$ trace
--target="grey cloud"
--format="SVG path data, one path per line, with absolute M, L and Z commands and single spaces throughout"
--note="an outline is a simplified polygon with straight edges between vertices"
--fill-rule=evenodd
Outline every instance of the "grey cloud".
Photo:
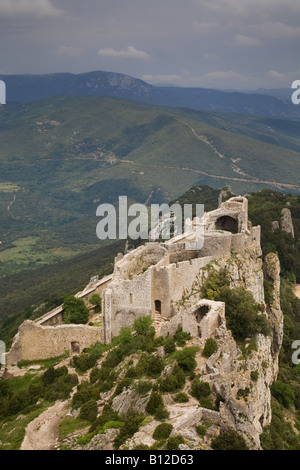
M 62 11 L 54 6 L 51 0 L 1 0 L 0 7 L 0 15 L 8 18 L 12 18 L 20 16 L 27 16 L 46 17 L 50 16 L 51 17 L 55 16 L 56 17 L 61 15 Z
M 19 73 L 80 72 L 95 70 L 103 70 L 119 72 L 161 83 L 171 82 L 185 86 L 218 86 L 245 89 L 255 87 L 290 86 L 289 82 L 294 72 L 296 59 L 299 55 L 297 44 L 300 33 L 300 0 L 176 0 L 76 0 L 0 0 L 0 41 L 7 46 L 0 50 L 1 70 L 5 73 Z M 36 6 L 34 15 L 29 13 Z M 300 77 L 295 74 L 294 81 Z

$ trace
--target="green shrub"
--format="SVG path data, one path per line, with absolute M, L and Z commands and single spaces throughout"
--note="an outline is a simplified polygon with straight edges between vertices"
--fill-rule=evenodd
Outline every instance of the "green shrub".
M 174 401 L 177 403 L 187 403 L 189 401 L 189 397 L 185 393 L 181 392 L 179 393 L 174 397 Z
M 148 445 L 144 444 L 139 444 L 132 449 L 135 451 L 139 451 L 150 450 L 150 447 Z
M 153 378 L 155 378 L 159 376 L 163 370 L 165 365 L 164 360 L 160 357 L 156 355 L 149 355 L 146 360 L 145 363 L 145 373 L 149 376 Z
M 173 374 L 168 374 L 165 379 L 163 379 L 160 385 L 160 390 L 164 393 L 170 393 L 175 392 L 179 389 L 178 382 L 176 378 Z
M 229 287 L 230 283 L 229 275 L 227 269 L 222 269 L 219 271 L 215 270 L 210 272 L 207 278 L 203 283 L 201 288 L 201 292 L 202 298 L 218 301 L 222 296 L 223 291 L 225 287 Z
M 116 429 L 121 428 L 124 424 L 124 422 L 118 421 L 108 421 L 103 427 L 103 432 L 104 432 L 109 429 Z
M 92 439 L 95 435 L 95 433 L 88 433 L 88 434 L 77 439 L 77 441 L 76 441 L 78 445 L 87 445 Z
M 260 437 L 261 443 L 263 450 L 299 450 L 300 446 L 300 441 L 299 436 L 292 425 L 288 418 L 285 417 L 285 412 L 282 405 L 276 400 L 272 397 L 272 421 L 270 425 L 262 430 L 264 431 Z
M 63 317 L 64 323 L 69 324 L 86 324 L 88 320 L 89 315 L 89 311 L 82 299 L 76 297 L 71 295 L 67 297 L 64 301 L 63 306 Z
M 103 409 L 102 412 L 101 416 L 97 418 L 97 420 L 93 422 L 91 428 L 91 432 L 93 431 L 97 431 L 102 430 L 106 423 L 111 422 L 123 422 L 116 411 L 114 411 L 112 407 L 110 405 L 106 404 Z
M 138 374 L 135 368 L 133 367 L 129 367 L 129 368 L 126 373 L 125 377 L 133 378 L 137 378 L 138 376 Z
M 228 287 L 223 290 L 222 295 L 222 299 L 225 303 L 225 310 L 227 326 L 231 331 L 235 340 L 244 340 L 248 337 L 253 338 L 255 334 L 259 333 L 265 335 L 271 334 L 270 324 L 265 314 L 261 313 L 260 305 L 256 303 L 251 293 L 242 288 L 231 289 Z
M 153 439 L 158 440 L 167 439 L 170 435 L 173 429 L 173 427 L 171 424 L 167 423 L 163 423 L 159 425 L 158 425 L 154 431 L 153 435 Z
M 184 443 L 184 438 L 180 435 L 176 435 L 178 436 L 173 436 L 170 438 L 168 440 L 166 444 L 166 450 L 177 450 L 179 449 L 179 445 Z
M 157 411 L 158 409 L 163 407 L 164 406 L 163 399 L 161 393 L 153 391 L 152 391 L 151 395 L 146 407 L 146 412 L 152 415 L 154 415 Z
M 218 436 L 212 440 L 211 446 L 213 450 L 248 450 L 248 448 L 245 439 L 234 430 L 228 430 L 226 431 L 222 431 L 219 436 Z
M 264 287 L 264 292 L 265 300 L 266 304 L 270 305 L 273 301 L 274 295 L 274 288 L 273 283 L 269 280 L 265 278 L 264 279 L 263 283 Z
M 141 380 L 134 384 L 134 388 L 141 396 L 145 396 L 153 387 L 153 386 L 152 382 L 148 381 L 143 381 Z
M 256 382 L 258 380 L 259 374 L 257 370 L 256 371 L 252 371 L 250 375 L 252 380 Z
M 96 355 L 87 353 L 84 352 L 77 356 L 74 356 L 71 361 L 73 366 L 74 367 L 82 372 L 86 372 L 89 369 L 93 368 L 95 365 L 97 361 L 97 359 Z
M 174 337 L 170 336 L 168 336 L 165 341 L 164 348 L 165 354 L 167 355 L 173 353 L 176 349 L 176 345 Z
M 89 400 L 87 403 L 83 404 L 80 410 L 80 418 L 88 421 L 93 422 L 97 419 L 98 409 L 97 402 L 94 400 Z
M 169 418 L 169 413 L 165 407 L 163 406 L 159 407 L 158 407 L 154 415 L 155 419 L 158 420 L 164 420 Z
M 45 371 L 43 375 L 42 376 L 42 381 L 44 384 L 45 385 L 50 385 L 54 383 L 57 378 L 68 375 L 68 370 L 66 366 L 58 368 L 51 367 Z
M 125 377 L 119 382 L 116 388 L 114 395 L 114 397 L 120 394 L 125 390 L 129 388 L 132 384 L 133 383 L 133 379 L 128 377 Z
M 89 300 L 89 303 L 94 306 L 94 309 L 96 313 L 102 312 L 101 311 L 102 305 L 102 301 L 100 295 L 98 294 L 93 294 Z
M 179 326 L 174 336 L 174 339 L 178 346 L 182 347 L 185 346 L 186 342 L 187 341 L 191 339 L 191 337 L 190 333 L 183 332 L 181 326 Z
M 281 404 L 286 408 L 288 408 L 292 405 L 294 405 L 295 399 L 295 394 L 294 392 L 289 385 L 279 381 L 272 383 L 271 390 L 272 395 L 278 400 L 278 402 Z
M 144 418 L 144 416 L 140 414 L 132 412 L 130 412 L 126 415 L 124 425 L 122 426 L 118 435 L 114 441 L 114 448 L 118 450 L 120 446 L 126 442 L 126 440 L 132 437 L 138 430 L 140 425 Z
M 179 351 L 176 351 L 175 356 L 176 361 L 177 360 L 178 364 L 183 371 L 187 373 L 192 373 L 194 370 L 197 364 L 195 360 L 196 353 L 199 351 L 199 348 L 194 346 L 195 347 L 187 347 Z
M 185 383 L 186 378 L 184 373 L 180 366 L 176 364 L 174 367 L 172 372 L 166 376 L 166 378 L 162 380 L 160 386 L 160 390 L 164 393 L 172 393 L 177 391 L 181 389 Z
M 235 340 L 243 340 L 248 337 L 252 338 L 255 334 L 259 333 L 265 335 L 271 334 L 270 324 L 265 314 L 261 314 L 260 305 L 256 303 L 251 293 L 242 288 L 231 289 L 230 285 L 228 272 L 224 269 L 219 271 L 212 271 L 201 287 L 201 293 L 203 297 L 212 300 L 225 302 L 227 327 L 231 330 Z
M 34 386 L 30 391 L 36 398 L 38 392 L 46 401 L 55 401 L 61 399 L 68 399 L 72 390 L 78 383 L 78 379 L 76 374 L 68 374 L 68 369 L 64 366 L 55 369 L 51 367 L 45 371 L 41 378 L 42 383 L 44 388 L 39 388 L 39 392 Z
M 237 393 L 237 399 L 241 399 L 242 398 L 246 401 L 248 400 L 249 392 L 250 394 L 250 390 L 248 387 L 244 389 L 239 389 Z
M 198 425 L 196 428 L 197 433 L 200 437 L 204 437 L 207 431 L 207 428 L 203 425 Z
M 153 322 L 150 316 L 141 316 L 135 320 L 133 327 L 136 332 L 140 335 L 141 335 L 145 336 L 149 334 L 154 336 L 155 332 L 155 331 L 152 325 Z
M 77 409 L 90 400 L 91 396 L 91 390 L 92 388 L 88 382 L 84 381 L 79 385 L 78 384 L 77 390 L 72 399 L 72 407 L 73 409 Z
M 218 347 L 217 341 L 213 338 L 208 338 L 205 343 L 205 346 L 203 350 L 202 355 L 207 358 L 208 358 L 217 351 Z
M 203 398 L 207 398 L 209 397 L 211 392 L 209 383 L 205 382 L 203 382 L 197 377 L 193 380 L 191 388 L 191 395 L 197 399 L 200 400 Z
M 165 341 L 164 337 L 160 336 L 159 336 L 155 338 L 153 344 L 154 344 L 154 348 L 157 349 L 159 347 L 164 346 L 165 342 Z

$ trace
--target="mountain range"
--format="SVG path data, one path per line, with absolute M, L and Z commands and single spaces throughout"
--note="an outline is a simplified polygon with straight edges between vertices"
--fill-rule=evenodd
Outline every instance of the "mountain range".
M 27 102 L 55 96 L 108 96 L 133 100 L 154 105 L 185 107 L 197 110 L 204 110 L 239 113 L 243 114 L 286 119 L 300 120 L 300 108 L 292 104 L 291 100 L 286 90 L 276 90 L 272 91 L 264 89 L 250 92 L 224 91 L 202 88 L 184 88 L 172 86 L 153 86 L 141 80 L 127 75 L 110 72 L 96 71 L 80 74 L 60 73 L 41 75 L 0 75 L 0 79 L 7 84 L 7 102 Z

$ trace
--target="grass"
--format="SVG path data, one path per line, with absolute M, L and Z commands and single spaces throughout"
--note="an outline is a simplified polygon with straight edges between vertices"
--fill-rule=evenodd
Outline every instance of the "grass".
M 80 417 L 74 418 L 72 416 L 68 416 L 60 423 L 59 430 L 59 434 L 61 439 L 77 431 L 82 429 L 89 428 L 90 426 L 90 422 L 81 419 Z
M 71 258 L 80 253 L 79 247 L 74 249 L 67 247 L 59 247 L 46 249 L 42 246 L 40 237 L 26 237 L 15 240 L 12 247 L 0 252 L 0 276 L 3 275 L 13 274 L 27 269 L 33 266 L 37 267 L 51 264 L 58 261 Z
M 67 358 L 69 354 L 66 353 L 65 355 L 54 358 L 51 358 L 44 360 L 24 361 L 26 360 L 21 361 L 17 364 L 20 369 L 25 368 L 30 368 L 28 367 L 33 366 L 37 365 L 40 366 L 40 370 L 47 369 L 51 367 L 53 367 L 60 363 L 63 359 Z
M 40 380 L 37 373 L 35 372 L 36 373 L 27 372 L 24 376 L 16 377 L 15 377 L 11 379 L 7 379 L 7 381 L 9 385 L 11 390 L 15 393 L 19 393 L 28 390 L 30 384 L 38 383 Z
M 0 193 L 13 193 L 19 191 L 21 188 L 16 184 L 9 182 L 0 182 Z

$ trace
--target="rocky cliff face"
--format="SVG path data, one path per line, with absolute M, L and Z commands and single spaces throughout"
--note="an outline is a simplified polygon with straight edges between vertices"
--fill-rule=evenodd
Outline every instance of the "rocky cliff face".
M 239 347 L 226 326 L 221 326 L 216 332 L 216 339 L 218 343 L 218 350 L 198 369 L 202 375 L 201 379 L 210 383 L 211 389 L 222 397 L 218 419 L 221 428 L 233 428 L 244 436 L 250 448 L 259 449 L 260 445 L 259 437 L 263 427 L 271 423 L 271 403 L 270 386 L 276 379 L 278 372 L 278 360 L 283 334 L 283 316 L 280 306 L 280 266 L 278 258 L 275 254 L 271 254 L 266 257 L 264 268 L 267 276 L 272 286 L 272 300 L 269 306 L 265 304 L 263 267 L 261 259 L 248 253 L 243 256 L 236 256 L 228 260 L 222 260 L 218 263 L 219 267 L 228 269 L 232 287 L 242 287 L 252 293 L 256 301 L 264 307 L 264 313 L 268 318 L 272 326 L 272 330 L 269 336 L 258 334 L 255 338 L 256 345 L 253 349 L 253 341 L 246 342 L 244 351 Z

